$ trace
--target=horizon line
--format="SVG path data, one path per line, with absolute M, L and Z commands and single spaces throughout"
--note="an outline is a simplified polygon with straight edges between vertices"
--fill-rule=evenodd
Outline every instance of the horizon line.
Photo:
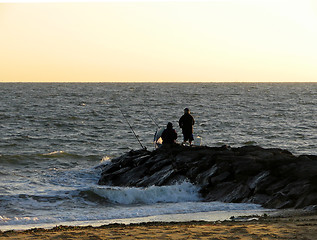
M 225 0 L 91 0 L 93 1 L 89 0 L 0 0 L 0 3 L 100 3 L 104 2 L 119 3 L 125 2 L 127 3 L 147 2 L 208 2 L 227 1 Z
M 204 81 L 198 82 L 200 81 L 195 81 L 191 82 L 187 81 L 182 82 L 180 81 L 171 81 L 167 82 L 161 81 L 162 82 L 142 81 L 110 81 L 104 82 L 98 81 L 94 82 L 90 81 L 55 81 L 51 82 L 41 81 L 24 81 L 26 82 L 20 81 L 15 81 L 1 82 L 0 80 L 0 84 L 5 83 L 128 83 L 126 84 L 133 83 L 191 83 L 189 84 L 198 83 L 196 84 L 205 83 L 317 83 L 317 81 L 306 81 L 302 82 L 298 81 L 288 81 L 290 82 L 284 81 L 279 81 L 281 82 L 275 81 L 212 81 L 208 82 Z

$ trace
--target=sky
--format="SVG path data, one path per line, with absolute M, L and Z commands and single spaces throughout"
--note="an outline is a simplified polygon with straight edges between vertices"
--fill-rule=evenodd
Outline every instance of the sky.
M 148 1 L 119 0 L 107 1 L 23 1 L 0 1 L 0 82 L 317 82 L 317 0 L 222 0 L 188 1 L 183 0 L 173 1 L 164 0 Z

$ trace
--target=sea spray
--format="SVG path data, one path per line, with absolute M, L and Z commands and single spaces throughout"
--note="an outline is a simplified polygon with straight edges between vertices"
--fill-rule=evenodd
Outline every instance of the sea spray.
M 98 195 L 103 197 L 112 203 L 127 204 L 135 204 L 140 203 L 145 204 L 162 203 L 160 202 L 167 203 L 197 201 L 201 199 L 198 192 L 199 188 L 190 183 L 186 181 L 184 183 L 168 186 L 151 186 L 147 188 L 125 187 L 121 187 L 99 186 L 92 189 Z

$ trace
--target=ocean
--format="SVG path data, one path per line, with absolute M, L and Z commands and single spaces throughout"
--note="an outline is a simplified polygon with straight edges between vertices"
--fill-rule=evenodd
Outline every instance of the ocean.
M 124 223 L 149 221 L 212 220 L 224 220 L 235 214 L 261 213 L 267 210 L 258 205 L 214 202 L 204 202 L 199 195 L 199 187 L 186 182 L 171 186 L 142 188 L 114 187 L 97 185 L 102 165 L 109 164 L 110 160 L 132 150 L 140 149 L 141 147 L 130 127 L 131 126 L 143 146 L 150 150 L 154 149 L 153 140 L 154 134 L 158 127 L 165 127 L 168 122 L 172 122 L 178 134 L 178 142 L 182 141 L 181 131 L 177 125 L 185 107 L 189 107 L 195 119 L 194 134 L 195 139 L 202 138 L 202 145 L 213 146 L 229 145 L 233 147 L 248 145 L 257 145 L 267 148 L 281 148 L 289 150 L 295 155 L 308 154 L 316 155 L 317 131 L 317 83 L 0 83 L 0 230 L 55 226 L 60 224 L 69 225 L 94 225 L 112 223 Z

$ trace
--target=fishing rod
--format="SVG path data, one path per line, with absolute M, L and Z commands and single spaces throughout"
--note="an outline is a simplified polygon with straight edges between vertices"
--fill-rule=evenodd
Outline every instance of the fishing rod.
M 157 127 L 157 128 L 161 128 L 160 127 L 149 113 L 147 110 L 145 110 L 148 115 L 153 122 Z
M 138 141 L 142 148 L 142 149 L 146 149 L 146 147 L 144 147 L 139 139 L 136 134 L 129 122 L 128 120 L 120 108 L 119 109 L 120 111 L 123 116 L 127 122 L 134 135 Z

